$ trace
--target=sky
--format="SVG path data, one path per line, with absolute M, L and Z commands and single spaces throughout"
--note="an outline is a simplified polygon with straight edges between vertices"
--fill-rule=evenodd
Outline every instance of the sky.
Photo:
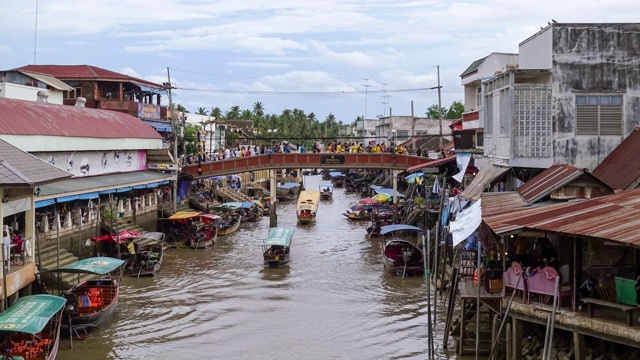
M 298 109 L 314 114 L 321 122 L 331 113 L 339 121 L 349 125 L 358 116 L 411 115 L 411 101 L 416 116 L 423 116 L 428 107 L 438 103 L 438 67 L 443 108 L 464 99 L 459 76 L 473 61 L 494 52 L 518 53 L 518 43 L 534 34 L 553 19 L 561 23 L 582 23 L 637 22 L 640 16 L 637 0 L 538 0 L 534 1 L 504 0 L 462 1 L 422 0 L 240 0 L 216 1 L 194 0 L 1 0 L 0 8 L 0 69 L 10 69 L 30 64 L 92 65 L 159 83 L 167 82 L 169 69 L 173 90 L 173 100 L 195 113 L 199 107 L 218 107 L 224 112 L 236 105 L 243 109 L 252 109 L 254 103 L 261 102 L 267 114 L 279 114 L 285 109 Z M 168 105 L 168 97 L 163 96 L 162 105 Z

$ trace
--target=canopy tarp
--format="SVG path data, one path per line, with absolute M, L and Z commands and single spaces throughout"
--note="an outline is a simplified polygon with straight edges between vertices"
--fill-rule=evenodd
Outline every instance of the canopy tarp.
M 10 308 L 0 314 L 0 331 L 9 332 L 17 332 L 26 333 L 34 335 L 40 333 L 44 328 L 52 317 L 62 309 L 66 303 L 66 299 L 62 297 L 51 295 L 41 294 L 22 297 L 18 298 Z
M 264 241 L 264 245 L 267 246 L 277 245 L 282 246 L 289 247 L 291 243 L 292 237 L 294 233 L 293 229 L 275 227 L 270 229 L 268 237 Z
M 382 226 L 380 232 L 381 235 L 385 235 L 392 232 L 399 231 L 413 231 L 417 232 L 424 233 L 428 232 L 428 230 L 424 230 L 416 226 L 409 225 L 403 224 L 393 224 L 395 225 L 390 225 Z
M 220 205 L 219 207 L 233 209 L 242 209 L 240 208 L 249 209 L 256 204 L 253 202 L 228 202 Z
M 98 275 L 102 275 L 107 274 L 115 270 L 126 262 L 119 259 L 108 257 L 93 257 L 78 261 L 56 269 L 46 270 L 40 273 L 54 272 L 75 273 L 90 273 Z
M 473 180 L 465 189 L 462 193 L 461 196 L 471 200 L 478 200 L 488 184 L 492 182 L 509 170 L 510 168 L 509 166 L 492 163 L 488 166 L 485 166 L 480 169 L 476 176 Z
M 482 221 L 481 199 L 467 208 L 458 213 L 455 220 L 450 222 L 450 229 L 453 239 L 453 247 L 465 240 L 478 228 Z
M 394 190 L 389 188 L 374 188 L 376 189 L 372 189 L 377 193 L 383 193 L 391 196 L 392 198 L 394 195 Z M 395 196 L 400 198 L 404 198 L 406 196 L 396 190 L 395 192 Z
M 330 177 L 344 177 L 345 175 L 340 172 L 331 172 L 329 173 Z
M 200 217 L 203 218 L 214 220 L 216 220 L 220 218 L 220 216 L 215 214 L 201 214 Z
M 283 188 L 283 189 L 299 187 L 300 185 L 299 183 L 293 182 L 286 182 L 288 183 L 281 184 L 277 187 L 279 188 Z
M 197 216 L 201 215 L 201 212 L 193 211 L 179 211 L 166 219 L 171 220 L 183 220 L 190 219 Z

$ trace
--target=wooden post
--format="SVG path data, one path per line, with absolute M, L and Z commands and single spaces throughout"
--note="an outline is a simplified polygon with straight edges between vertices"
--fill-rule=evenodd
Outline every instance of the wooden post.
M 585 360 L 586 356 L 585 337 L 583 334 L 577 332 L 573 332 L 575 360 Z
M 491 341 L 492 347 L 498 340 L 499 335 L 498 333 L 498 329 L 500 325 L 500 322 L 498 314 L 494 314 L 493 320 L 491 328 Z M 496 358 L 496 353 L 492 351 L 490 360 L 495 360 Z
M 465 320 L 465 314 L 466 302 L 464 298 L 461 298 L 461 312 L 459 324 L 460 324 L 460 331 L 458 345 L 458 355 L 463 355 L 463 345 L 464 341 L 465 325 L 466 327 Z
M 522 360 L 522 349 L 523 327 L 523 321 L 515 318 L 513 318 L 513 329 L 512 346 L 513 344 L 512 351 L 512 360 Z
M 512 354 L 511 350 L 512 346 L 511 341 L 512 341 L 511 336 L 512 335 L 511 330 L 511 324 L 507 322 L 506 327 L 506 338 L 505 342 L 506 354 L 506 359 L 508 360 L 512 360 Z

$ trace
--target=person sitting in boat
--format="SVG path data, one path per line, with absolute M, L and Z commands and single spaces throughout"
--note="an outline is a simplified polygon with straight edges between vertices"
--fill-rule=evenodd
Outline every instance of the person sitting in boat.
M 323 192 L 329 192 L 330 191 L 328 187 L 324 189 Z
M 135 246 L 135 245 L 132 238 L 129 238 L 125 241 L 127 241 L 127 250 L 129 255 L 128 262 L 128 266 L 132 266 L 135 262 L 136 253 Z
M 149 255 L 147 251 L 141 251 L 137 256 L 137 265 L 140 267 L 145 267 L 149 258 Z

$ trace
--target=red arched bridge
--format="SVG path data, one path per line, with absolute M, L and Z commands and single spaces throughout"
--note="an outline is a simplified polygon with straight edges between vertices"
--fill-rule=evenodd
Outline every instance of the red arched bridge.
M 182 173 L 190 175 L 196 178 L 204 178 L 223 175 L 270 169 L 387 169 L 403 171 L 422 168 L 434 167 L 455 160 L 455 156 L 436 160 L 410 155 L 386 153 L 360 153 L 356 154 L 346 153 L 342 154 L 328 153 L 276 153 L 253 156 L 233 158 L 225 160 L 190 164 L 182 168 Z

